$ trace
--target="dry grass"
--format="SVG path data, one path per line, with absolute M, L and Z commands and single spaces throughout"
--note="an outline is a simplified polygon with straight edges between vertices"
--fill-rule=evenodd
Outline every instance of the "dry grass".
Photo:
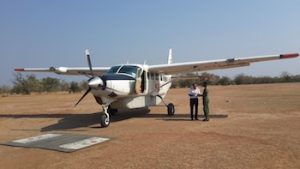
M 151 112 L 147 114 L 143 111 L 119 114 L 113 118 L 113 123 L 106 129 L 98 128 L 98 112 L 101 108 L 90 95 L 75 109 L 73 105 L 82 94 L 68 94 L 62 93 L 25 96 L 0 97 L 0 142 L 5 142 L 13 139 L 27 137 L 39 134 L 43 132 L 72 132 L 108 136 L 114 138 L 109 142 L 70 154 L 66 154 L 57 152 L 37 149 L 29 149 L 0 146 L 0 160 L 1 168 L 240 168 L 296 168 L 300 168 L 300 83 L 289 84 L 252 85 L 238 86 L 209 86 L 212 115 L 211 121 L 207 123 L 200 121 L 189 121 L 187 89 L 174 89 L 169 92 L 167 100 L 175 103 L 177 116 L 173 118 L 166 117 L 166 108 L 162 106 L 151 108 Z

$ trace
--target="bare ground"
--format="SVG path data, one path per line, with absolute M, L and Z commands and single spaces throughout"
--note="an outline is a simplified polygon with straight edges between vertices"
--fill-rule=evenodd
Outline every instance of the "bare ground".
M 172 118 L 166 116 L 166 108 L 162 106 L 150 108 L 152 111 L 141 110 L 134 112 L 120 113 L 113 117 L 113 121 L 108 128 L 99 128 L 98 121 L 101 108 L 94 100 L 92 96 L 88 96 L 77 108 L 72 107 L 82 94 L 68 94 L 64 93 L 0 97 L 0 144 L 14 139 L 34 136 L 43 133 L 63 132 L 87 134 L 112 137 L 111 141 L 72 153 L 64 153 L 46 150 L 12 147 L 0 145 L 0 168 L 116 168 L 238 168 L 268 168 L 272 169 L 281 168 L 300 168 L 300 83 L 289 84 L 252 85 L 238 86 L 209 86 L 211 105 L 211 122 L 189 121 L 189 113 L 187 89 L 173 89 L 168 93 L 167 100 L 174 103 L 176 107 L 176 116 Z M 199 106 L 199 113 L 203 112 Z

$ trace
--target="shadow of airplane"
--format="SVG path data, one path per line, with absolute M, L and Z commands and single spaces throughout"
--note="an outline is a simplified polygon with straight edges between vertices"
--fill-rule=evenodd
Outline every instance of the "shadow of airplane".
M 61 118 L 57 123 L 41 128 L 41 131 L 44 132 L 59 130 L 67 130 L 79 128 L 84 127 L 88 127 L 94 125 L 99 124 L 100 114 L 98 111 L 93 113 L 88 113 L 74 114 L 68 113 L 62 114 L 58 113 L 48 114 L 0 114 L 0 118 L 17 118 L 15 119 L 22 118 Z M 138 110 L 133 110 L 125 112 L 119 113 L 111 117 L 111 122 L 116 122 L 132 118 L 154 118 L 158 120 L 171 121 L 190 121 L 189 114 L 176 114 L 170 118 L 167 114 L 149 114 L 150 110 L 148 109 L 136 109 Z M 211 118 L 227 118 L 227 115 L 219 114 L 210 115 Z M 200 119 L 204 115 L 199 115 Z M 101 128 L 99 127 L 92 127 L 90 128 Z

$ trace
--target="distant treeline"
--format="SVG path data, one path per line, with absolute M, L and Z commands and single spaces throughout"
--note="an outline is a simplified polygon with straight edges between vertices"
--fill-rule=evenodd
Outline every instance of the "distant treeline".
M 240 74 L 233 78 L 230 78 L 226 76 L 221 76 L 223 77 L 213 74 L 207 73 L 203 73 L 199 75 L 193 74 L 189 74 L 182 76 L 177 79 L 173 80 L 172 87 L 175 88 L 179 88 L 188 87 L 192 85 L 192 83 L 202 84 L 205 81 L 207 81 L 209 85 L 231 85 L 252 84 L 257 84 L 278 83 L 299 82 L 300 82 L 300 75 L 291 75 L 287 72 L 283 72 L 279 77 L 271 77 L 269 76 L 257 77 Z
M 0 86 L 0 93 L 13 94 L 29 94 L 33 92 L 37 93 L 65 91 L 70 93 L 79 92 L 88 88 L 87 81 L 78 82 L 72 81 L 73 82 L 68 82 L 54 78 L 48 77 L 40 79 L 37 79 L 35 75 L 28 75 L 24 77 L 22 74 L 18 73 L 14 75 L 13 86 Z M 280 83 L 300 82 L 300 75 L 291 75 L 287 72 L 283 72 L 279 77 L 272 77 L 268 76 L 258 77 L 250 76 L 242 74 L 238 75 L 234 78 L 230 78 L 226 76 L 220 76 L 213 74 L 207 73 L 203 73 L 199 75 L 190 73 L 186 74 L 174 79 L 172 83 L 172 88 L 178 88 L 189 87 L 193 83 L 202 84 L 205 80 L 211 85 L 230 85 L 253 84 Z
M 14 75 L 13 85 L 12 87 L 8 86 L 4 86 L 0 87 L 0 93 L 21 94 L 29 94 L 33 92 L 39 93 L 46 92 L 52 92 L 65 91 L 70 93 L 79 92 L 87 89 L 87 82 L 85 81 L 79 82 L 71 81 L 73 82 L 68 82 L 54 78 L 48 77 L 40 79 L 37 79 L 35 75 L 28 75 L 24 77 L 22 74 L 18 73 Z

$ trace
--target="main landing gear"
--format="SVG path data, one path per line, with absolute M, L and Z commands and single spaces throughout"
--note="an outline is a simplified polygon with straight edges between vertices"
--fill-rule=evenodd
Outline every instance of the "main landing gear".
M 110 117 L 108 111 L 109 106 L 103 105 L 103 113 L 100 114 L 100 123 L 102 128 L 108 127 L 110 123 Z
M 165 100 L 161 97 L 163 96 L 157 95 L 157 97 L 158 97 L 162 100 L 163 104 L 167 107 L 167 110 L 168 116 L 173 116 L 175 113 L 175 107 L 173 103 L 166 104 L 164 101 Z
M 175 107 L 173 103 L 169 103 L 167 106 L 168 115 L 171 116 L 173 116 L 175 113 Z

